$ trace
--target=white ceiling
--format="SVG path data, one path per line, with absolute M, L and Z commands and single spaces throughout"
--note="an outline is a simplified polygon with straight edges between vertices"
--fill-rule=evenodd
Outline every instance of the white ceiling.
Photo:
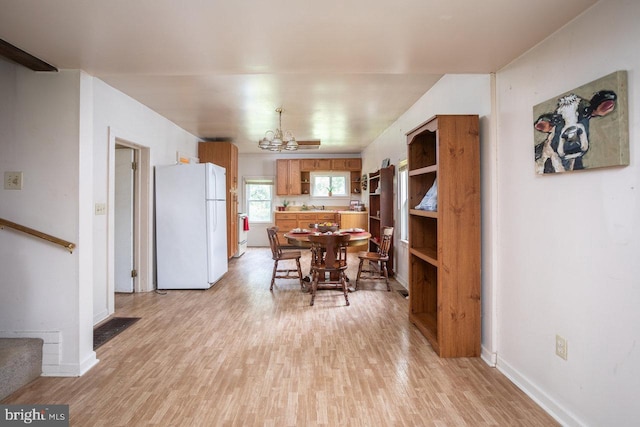
M 376 138 L 446 73 L 487 73 L 499 70 L 594 4 L 597 0 L 272 0 L 27 0 L 0 0 L 0 38 L 61 69 L 83 69 L 146 105 L 198 137 L 232 138 L 242 153 L 258 152 L 257 143 L 267 130 L 277 127 L 276 107 L 283 107 L 283 130 L 291 130 L 298 140 L 321 139 L 323 153 L 357 153 Z

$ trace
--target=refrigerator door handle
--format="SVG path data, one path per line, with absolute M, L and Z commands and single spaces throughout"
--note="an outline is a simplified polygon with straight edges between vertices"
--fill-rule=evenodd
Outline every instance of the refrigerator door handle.
M 213 203 L 213 213 L 212 224 L 213 230 L 211 231 L 215 232 L 217 230 L 218 226 L 218 215 L 216 203 Z

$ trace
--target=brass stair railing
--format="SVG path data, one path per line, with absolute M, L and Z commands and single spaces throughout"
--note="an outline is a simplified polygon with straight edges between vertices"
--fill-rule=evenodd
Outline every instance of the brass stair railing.
M 74 248 L 76 247 L 75 244 L 39 231 L 4 219 L 0 218 L 0 229 L 3 229 L 5 226 L 28 234 L 42 239 L 64 247 L 72 254 Z

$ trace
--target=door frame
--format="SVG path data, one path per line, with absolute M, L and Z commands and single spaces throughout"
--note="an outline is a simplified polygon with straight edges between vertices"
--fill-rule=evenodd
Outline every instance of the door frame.
M 114 207 L 115 195 L 115 156 L 116 144 L 134 149 L 138 164 L 134 174 L 134 249 L 134 263 L 138 274 L 134 283 L 133 293 L 153 291 L 152 270 L 153 226 L 151 201 L 152 187 L 152 181 L 150 155 L 150 148 L 138 143 L 140 139 L 122 130 L 108 127 L 108 184 L 107 199 L 108 213 L 107 236 L 107 296 L 108 314 L 112 315 L 115 311 L 115 211 Z

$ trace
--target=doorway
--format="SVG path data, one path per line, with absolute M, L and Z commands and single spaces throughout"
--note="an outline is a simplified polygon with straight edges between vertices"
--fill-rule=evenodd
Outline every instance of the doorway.
M 100 292 L 106 291 L 107 317 L 115 313 L 115 292 L 147 292 L 153 290 L 152 270 L 153 260 L 153 245 L 152 174 L 150 148 L 135 142 L 140 139 L 123 130 L 109 127 L 108 195 L 107 200 L 108 209 L 107 240 L 107 287 Z M 116 179 L 127 183 L 124 187 L 116 183 Z M 131 169 L 131 157 L 136 165 L 135 169 Z M 121 203 L 127 207 L 122 210 Z M 125 163 L 129 163 L 129 168 L 125 167 Z M 122 234 L 120 229 L 126 230 Z M 123 277 L 122 281 L 116 277 Z M 134 176 L 127 177 L 130 173 Z M 124 287 L 119 286 L 124 282 Z M 126 218 L 123 223 L 122 218 Z

